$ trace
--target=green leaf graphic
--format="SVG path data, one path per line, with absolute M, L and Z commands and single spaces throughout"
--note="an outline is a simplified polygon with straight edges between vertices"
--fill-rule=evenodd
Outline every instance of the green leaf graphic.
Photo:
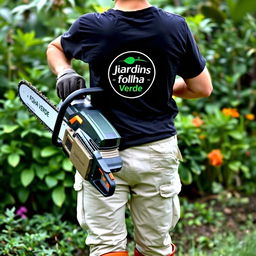
M 144 60 L 140 59 L 140 58 L 139 56 L 136 60 L 134 57 L 128 57 L 124 60 L 122 61 L 125 62 L 127 64 L 131 65 L 135 63 L 136 61 L 140 61 L 147 62 Z

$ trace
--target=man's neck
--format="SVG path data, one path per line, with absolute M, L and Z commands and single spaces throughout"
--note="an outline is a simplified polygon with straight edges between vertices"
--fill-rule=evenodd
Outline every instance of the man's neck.
M 135 11 L 147 8 L 151 6 L 151 4 L 146 0 L 116 0 L 115 5 L 113 9 L 124 11 Z

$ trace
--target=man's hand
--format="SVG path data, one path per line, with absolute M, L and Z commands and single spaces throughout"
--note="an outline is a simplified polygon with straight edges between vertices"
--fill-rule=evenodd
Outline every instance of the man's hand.
M 54 74 L 58 75 L 57 78 L 56 88 L 58 97 L 59 97 L 64 100 L 66 97 L 74 91 L 81 88 L 85 88 L 85 82 L 84 78 L 75 72 L 72 68 L 71 63 L 71 59 L 67 59 L 64 53 L 61 43 L 61 37 L 58 37 L 49 44 L 47 50 L 47 57 L 48 63 L 50 67 Z
M 66 69 L 58 75 L 57 80 L 56 86 L 57 92 L 58 97 L 62 99 L 63 100 L 70 94 L 76 90 L 83 88 L 85 88 L 85 79 L 74 71 L 73 69 Z

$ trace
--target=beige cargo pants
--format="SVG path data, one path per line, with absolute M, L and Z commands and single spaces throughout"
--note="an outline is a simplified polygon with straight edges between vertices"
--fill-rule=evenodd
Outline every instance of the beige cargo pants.
M 172 241 L 169 232 L 176 224 L 180 215 L 180 208 L 178 196 L 181 189 L 181 185 L 178 170 L 179 161 L 181 157 L 177 144 L 177 138 L 175 136 L 170 138 L 130 148 L 120 152 L 123 162 L 123 167 L 121 171 L 115 174 L 117 186 L 114 195 L 110 197 L 104 197 L 77 173 L 75 177 L 74 189 L 78 192 L 77 199 L 77 217 L 80 225 L 88 231 L 88 235 L 85 243 L 90 246 L 90 256 L 99 256 L 108 252 L 123 251 L 127 250 L 127 232 L 125 222 L 125 214 L 126 206 L 129 207 L 134 225 L 134 237 L 137 249 L 146 256 L 169 255 L 172 251 L 170 245 Z

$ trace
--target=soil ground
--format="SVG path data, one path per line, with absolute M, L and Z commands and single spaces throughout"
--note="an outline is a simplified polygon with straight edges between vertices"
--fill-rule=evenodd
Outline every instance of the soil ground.
M 188 251 L 191 244 L 191 239 L 199 237 L 207 237 L 209 241 L 213 240 L 217 233 L 218 234 L 232 233 L 236 236 L 238 240 L 243 238 L 245 234 L 255 230 L 256 218 L 256 195 L 247 196 L 243 196 L 237 193 L 233 194 L 227 192 L 226 194 L 224 193 L 220 196 L 212 195 L 199 198 L 195 200 L 190 200 L 190 203 L 196 202 L 202 203 L 206 203 L 212 211 L 222 213 L 222 217 L 218 219 L 213 223 L 209 224 L 195 225 L 184 225 L 181 233 L 175 231 L 172 235 L 173 241 L 177 242 L 178 246 L 183 246 L 184 251 Z M 195 242 L 195 248 L 197 245 Z

